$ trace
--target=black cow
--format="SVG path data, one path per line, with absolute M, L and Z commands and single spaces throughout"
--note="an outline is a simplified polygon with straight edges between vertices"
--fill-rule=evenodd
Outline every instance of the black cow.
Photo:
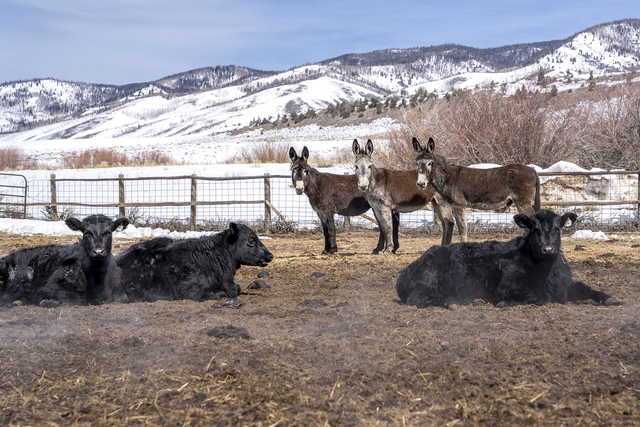
M 65 222 L 70 229 L 84 233 L 81 242 L 83 250 L 79 250 L 79 258 L 83 272 L 87 280 L 87 303 L 92 304 L 100 304 L 115 301 L 124 301 L 127 296 L 120 290 L 121 284 L 121 276 L 120 271 L 111 252 L 112 248 L 112 233 L 121 226 L 123 230 L 128 226 L 129 220 L 125 218 L 119 218 L 114 221 L 106 215 L 89 215 L 81 221 L 75 218 L 68 218 Z
M 115 258 L 122 271 L 123 285 L 129 301 L 147 301 L 189 299 L 201 301 L 226 297 L 232 299 L 238 296 L 240 288 L 234 281 L 236 270 L 242 265 L 265 266 L 273 259 L 273 255 L 262 243 L 252 229 L 244 225 L 231 222 L 229 229 L 209 236 L 179 240 L 175 240 L 165 237 L 156 238 L 134 245 Z
M 563 303 L 590 299 L 604 305 L 620 305 L 618 300 L 602 292 L 593 290 L 586 284 L 572 280 L 570 267 L 561 253 L 561 229 L 569 219 L 573 222 L 578 218 L 573 212 L 560 216 L 549 210 L 540 210 L 529 217 L 521 213 L 514 216 L 514 220 L 518 226 L 529 230 L 526 236 L 522 236 L 506 242 L 460 243 L 447 246 L 434 246 L 402 271 L 397 279 L 396 290 L 402 302 L 420 307 L 436 305 L 454 308 L 458 304 L 467 304 L 478 298 L 493 304 L 508 305 L 526 303 L 543 304 L 551 302 Z
M 15 251 L 0 259 L 0 303 L 5 304 L 19 301 L 24 304 L 35 304 L 47 307 L 55 307 L 61 304 L 85 304 L 87 282 L 78 257 L 81 246 L 77 245 L 49 245 Z

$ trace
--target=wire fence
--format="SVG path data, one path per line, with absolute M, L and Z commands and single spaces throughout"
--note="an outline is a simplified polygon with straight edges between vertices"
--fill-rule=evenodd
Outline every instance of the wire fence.
M 168 177 L 128 177 L 84 179 L 61 179 L 52 174 L 49 180 L 27 180 L 23 176 L 15 174 L 0 174 L 0 202 L 2 217 L 27 218 L 42 220 L 59 220 L 71 216 L 83 216 L 100 213 L 113 217 L 127 217 L 137 224 L 161 226 L 166 223 L 181 224 L 192 230 L 201 229 L 219 224 L 225 226 L 231 221 L 243 222 L 269 230 L 280 228 L 288 230 L 317 228 L 320 222 L 304 195 L 298 196 L 291 187 L 290 175 L 267 175 L 240 177 L 205 177 L 193 175 Z M 601 227 L 618 228 L 637 227 L 640 207 L 639 195 L 639 171 L 607 171 L 603 172 L 540 172 L 542 206 L 556 210 L 577 212 L 583 223 Z M 513 227 L 512 218 L 516 211 L 511 208 L 500 212 L 470 211 L 467 215 L 470 233 L 491 227 Z M 426 209 L 401 215 L 401 228 L 434 227 L 434 216 L 432 211 Z M 375 227 L 370 211 L 361 217 L 354 217 L 346 222 L 352 226 Z M 344 225 L 344 218 L 336 215 L 336 222 Z

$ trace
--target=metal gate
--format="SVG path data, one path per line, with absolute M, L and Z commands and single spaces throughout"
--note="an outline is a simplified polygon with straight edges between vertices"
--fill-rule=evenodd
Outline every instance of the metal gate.
M 27 199 L 28 185 L 26 177 L 22 175 L 16 174 L 0 173 L 0 217 L 5 218 L 15 218 L 26 219 L 27 211 Z

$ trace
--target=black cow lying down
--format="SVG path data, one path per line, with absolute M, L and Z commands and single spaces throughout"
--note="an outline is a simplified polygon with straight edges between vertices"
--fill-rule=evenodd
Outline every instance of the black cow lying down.
M 67 219 L 66 223 L 69 228 L 83 233 L 82 239 L 79 243 L 70 245 L 49 245 L 19 250 L 9 254 L 0 260 L 0 302 L 5 304 L 19 301 L 25 304 L 37 304 L 47 307 L 53 307 L 63 304 L 99 304 L 122 299 L 123 294 L 119 293 L 121 276 L 112 254 L 112 232 L 119 228 L 126 228 L 128 221 L 125 217 L 114 220 L 104 215 L 89 215 L 81 221 L 74 218 Z
M 84 233 L 77 252 L 77 256 L 87 281 L 87 303 L 92 304 L 99 304 L 117 301 L 125 302 L 125 297 L 121 290 L 121 275 L 112 253 L 112 233 L 118 229 L 125 230 L 130 221 L 124 217 L 113 220 L 105 215 L 95 214 L 86 217 L 81 221 L 75 218 L 68 218 L 65 222 L 70 229 Z
M 0 260 L 0 302 L 4 305 L 19 301 L 23 304 L 33 304 L 45 307 L 55 307 L 61 304 L 86 304 L 86 295 L 87 281 L 77 256 L 79 245 L 47 245 L 14 251 Z
M 530 230 L 526 235 L 506 242 L 459 243 L 448 246 L 434 246 L 402 271 L 397 279 L 396 290 L 403 303 L 423 307 L 435 305 L 453 308 L 458 304 L 466 304 L 478 299 L 494 304 L 509 305 L 526 303 L 541 304 L 552 302 L 564 304 L 568 301 L 592 300 L 602 305 L 619 305 L 619 300 L 604 293 L 592 289 L 586 284 L 572 280 L 570 267 L 565 261 L 561 252 L 561 229 L 569 219 L 573 222 L 578 218 L 573 212 L 560 216 L 549 210 L 540 210 L 530 217 L 520 214 L 513 216 L 517 226 Z
M 228 230 L 209 236 L 179 240 L 163 237 L 156 238 L 134 245 L 116 257 L 116 262 L 122 270 L 123 286 L 129 301 L 147 301 L 189 299 L 201 301 L 223 297 L 236 298 L 241 289 L 234 281 L 236 271 L 241 265 L 266 266 L 274 257 L 262 243 L 253 230 L 245 225 L 231 222 Z

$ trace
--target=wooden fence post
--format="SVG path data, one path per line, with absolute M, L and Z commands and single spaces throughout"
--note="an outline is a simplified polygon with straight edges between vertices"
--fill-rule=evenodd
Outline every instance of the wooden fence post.
M 57 209 L 57 197 L 56 178 L 56 174 L 51 174 L 50 177 L 51 200 L 51 221 L 58 221 L 59 219 Z
M 118 175 L 119 189 L 119 217 L 122 218 L 126 217 L 125 208 L 124 206 L 125 202 L 125 190 L 124 177 L 123 173 Z
M 639 201 L 637 208 L 637 216 L 636 227 L 640 229 L 640 203 Z M 637 200 L 640 201 L 640 171 L 638 174 L 637 190 L 638 190 L 637 196 Z M 640 164 L 637 165 L 637 170 L 640 170 Z
M 270 182 L 269 173 L 265 173 L 264 178 L 264 198 L 267 203 L 265 203 L 265 231 L 271 231 L 272 222 L 271 215 L 271 210 L 270 206 L 271 202 L 271 187 Z
M 190 219 L 190 230 L 195 232 L 196 228 L 196 212 L 197 190 L 197 184 L 196 180 L 197 176 L 195 174 L 191 176 L 191 196 Z

